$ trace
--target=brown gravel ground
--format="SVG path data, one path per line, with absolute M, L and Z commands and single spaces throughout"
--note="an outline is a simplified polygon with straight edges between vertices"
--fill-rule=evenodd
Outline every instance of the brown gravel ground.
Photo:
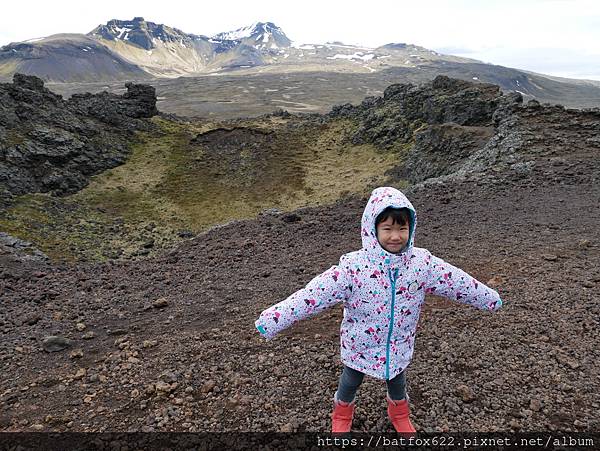
M 253 322 L 263 309 L 292 293 L 338 260 L 339 256 L 360 246 L 359 220 L 366 199 L 348 198 L 326 207 L 301 209 L 292 214 L 274 214 L 219 226 L 159 256 L 145 261 L 71 266 L 26 264 L 0 258 L 0 430 L 156 431 L 328 431 L 332 397 L 341 371 L 338 334 L 341 306 L 302 322 L 269 343 L 259 338 Z M 415 242 L 497 289 L 506 302 L 495 315 L 438 298 L 428 298 L 419 326 L 414 359 L 407 372 L 414 424 L 421 431 L 599 431 L 600 355 L 599 347 L 600 288 L 600 161 L 598 153 L 572 146 L 550 156 L 537 156 L 533 168 L 526 174 L 509 171 L 411 187 L 406 193 L 416 207 L 419 220 Z M 359 392 L 354 427 L 356 431 L 390 431 L 391 426 L 385 412 L 385 383 L 367 377 Z M 60 352 L 44 352 L 41 340 L 51 334 L 71 339 L 70 347 Z

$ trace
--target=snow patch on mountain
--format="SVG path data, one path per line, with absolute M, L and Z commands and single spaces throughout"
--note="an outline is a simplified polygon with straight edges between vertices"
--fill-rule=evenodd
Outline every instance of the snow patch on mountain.
M 115 30 L 118 34 L 118 36 L 116 36 L 116 39 L 119 39 L 128 40 L 128 36 L 131 31 L 131 28 L 125 27 L 121 27 L 115 26 Z
M 254 30 L 259 23 L 260 22 L 255 22 L 249 26 L 243 27 L 233 31 L 219 33 L 213 36 L 212 35 L 212 39 L 219 41 L 224 40 L 240 40 L 249 37 L 253 34 Z

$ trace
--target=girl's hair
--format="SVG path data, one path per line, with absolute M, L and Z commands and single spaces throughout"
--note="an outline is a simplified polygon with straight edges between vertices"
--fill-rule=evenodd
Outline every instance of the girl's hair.
M 375 223 L 375 228 L 382 222 L 386 220 L 391 217 L 392 219 L 392 224 L 398 223 L 398 224 L 402 225 L 408 224 L 410 227 L 410 214 L 408 208 L 402 208 L 386 207 L 377 217 Z

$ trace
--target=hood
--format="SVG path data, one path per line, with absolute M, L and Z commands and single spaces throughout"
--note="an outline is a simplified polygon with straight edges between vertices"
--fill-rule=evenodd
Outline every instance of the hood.
M 411 252 L 413 245 L 417 219 L 415 210 L 413 206 L 403 193 L 392 187 L 380 187 L 373 190 L 362 216 L 361 227 L 362 242 L 363 248 L 372 260 L 375 260 L 385 266 L 396 266 L 404 261 Z M 387 207 L 402 208 L 408 208 L 411 216 L 409 237 L 407 245 L 403 248 L 399 254 L 394 254 L 387 251 L 380 245 L 376 235 L 376 231 L 375 222 L 378 215 Z

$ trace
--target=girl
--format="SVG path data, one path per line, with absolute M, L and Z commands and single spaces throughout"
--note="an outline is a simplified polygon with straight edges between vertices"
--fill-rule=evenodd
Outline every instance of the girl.
M 350 432 L 355 404 L 355 394 L 365 375 L 387 380 L 387 412 L 396 431 L 407 433 L 416 432 L 409 419 L 409 399 L 405 391 L 405 370 L 412 359 L 417 322 L 426 293 L 442 296 L 485 310 L 496 311 L 503 304 L 497 292 L 478 281 L 460 269 L 431 254 L 428 250 L 413 246 L 417 219 L 415 209 L 402 192 L 390 187 L 381 187 L 373 190 L 362 217 L 362 249 L 342 255 L 338 264 L 313 279 L 302 289 L 263 311 L 255 324 L 259 332 L 268 340 L 298 321 L 316 314 L 341 302 L 345 305 L 340 330 L 341 359 L 344 366 L 333 402 L 332 432 Z

